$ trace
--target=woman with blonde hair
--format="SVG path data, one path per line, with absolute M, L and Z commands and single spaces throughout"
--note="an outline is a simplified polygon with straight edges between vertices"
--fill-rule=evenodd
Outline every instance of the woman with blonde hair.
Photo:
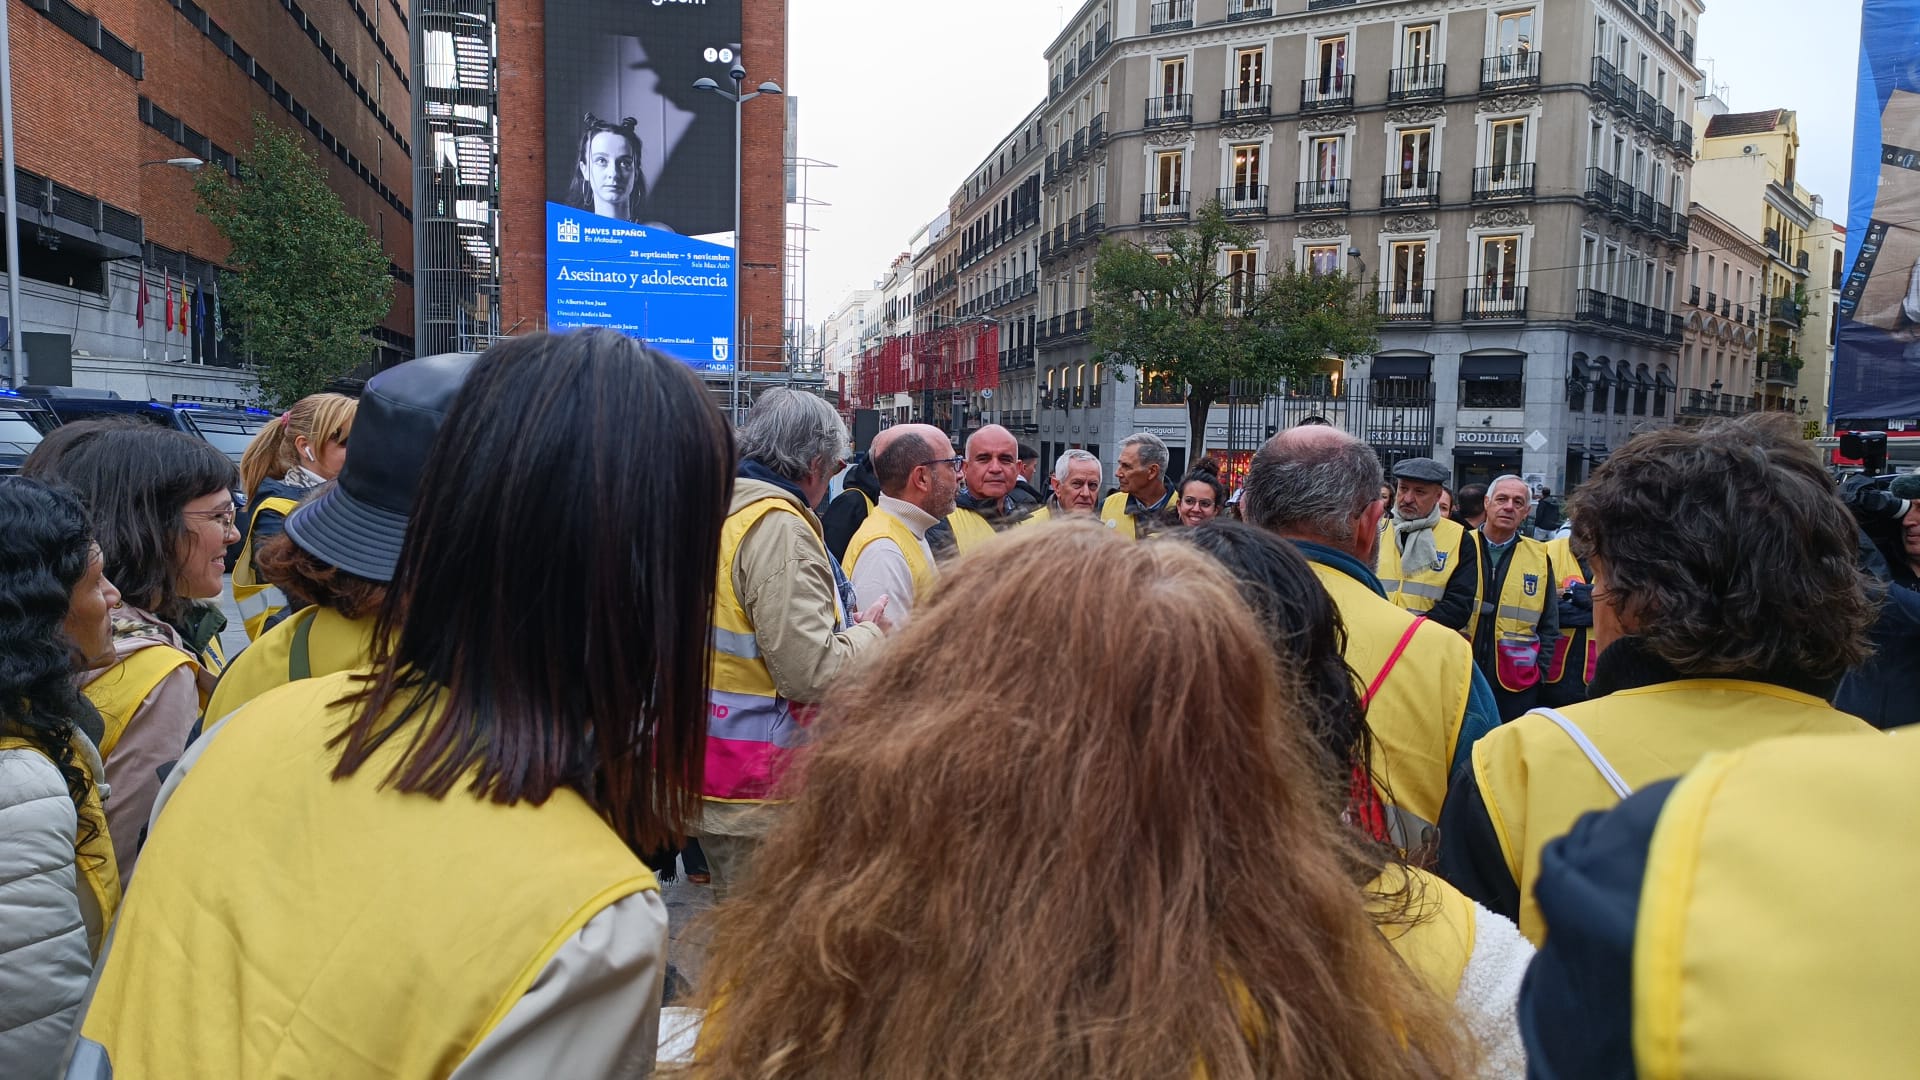
M 815 743 L 791 778 L 794 801 L 768 838 L 736 900 L 718 909 L 704 989 L 710 1009 L 690 1070 L 695 1076 L 1080 1077 L 1457 1077 L 1472 1069 L 1452 1011 L 1398 961 L 1357 900 L 1371 873 L 1354 835 L 1325 810 L 1291 669 L 1277 668 L 1263 632 L 1222 569 L 1185 544 L 1127 544 L 1094 524 L 1063 523 L 1005 534 L 982 554 L 953 563 L 939 592 L 884 653 L 839 686 L 822 708 Z M 985 680 L 951 654 L 991 626 L 997 650 L 1053 657 L 1048 680 Z M 1029 875 L 1005 875 L 1007 851 L 1047 851 L 1047 864 Z
M 233 595 L 250 640 L 257 639 L 289 601 L 283 593 L 263 579 L 255 557 L 267 540 L 283 531 L 285 518 L 310 490 L 338 476 L 345 463 L 348 440 L 358 406 L 357 400 L 335 392 L 303 397 L 277 419 L 259 430 L 243 455 L 240 468 L 246 515 L 242 525 L 243 542 L 233 564 Z

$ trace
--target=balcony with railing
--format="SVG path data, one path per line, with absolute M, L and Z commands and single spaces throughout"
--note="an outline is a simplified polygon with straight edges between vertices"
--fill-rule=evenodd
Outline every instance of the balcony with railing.
M 1094 116 L 1088 126 L 1090 146 L 1099 147 L 1105 145 L 1108 139 L 1107 122 L 1107 114 L 1103 112 Z
M 1701 306 L 1702 288 L 1698 285 L 1692 285 L 1689 291 L 1688 303 L 1696 308 Z
M 1657 307 L 1611 295 L 1600 290 L 1582 289 L 1578 297 L 1575 314 L 1576 320 L 1595 323 L 1660 339 L 1677 341 L 1682 335 L 1684 325 L 1678 317 Z
M 1535 195 L 1534 162 L 1520 162 L 1477 168 L 1473 172 L 1473 202 L 1482 202 L 1529 198 Z
M 1236 184 L 1218 189 L 1218 197 L 1224 213 L 1229 217 L 1264 217 L 1268 211 L 1268 186 L 1259 184 Z
M 1537 50 L 1511 52 L 1483 59 L 1480 86 L 1481 92 L 1495 92 L 1540 86 L 1541 60 Z
M 1769 320 L 1771 324 L 1784 326 L 1798 330 L 1802 324 L 1802 317 L 1798 306 L 1791 297 L 1781 296 L 1773 298 Z
M 1324 75 L 1303 80 L 1301 94 L 1301 112 L 1331 111 L 1352 108 L 1354 104 L 1355 75 Z
M 1085 126 L 1077 130 L 1073 138 L 1073 156 L 1076 161 L 1084 159 L 1089 149 L 1089 132 Z
M 1661 19 L 1660 36 L 1670 45 L 1675 43 L 1677 26 L 1675 18 L 1670 14 L 1664 14 Z
M 1761 372 L 1765 383 L 1770 386 L 1783 387 L 1797 387 L 1800 367 L 1778 359 L 1766 359 L 1761 362 Z
M 1683 120 L 1676 120 L 1672 128 L 1669 138 L 1670 145 L 1677 150 L 1691 157 L 1693 153 L 1693 144 L 1694 130 L 1690 122 Z
M 1227 13 L 1227 22 L 1234 22 L 1268 17 L 1274 14 L 1274 0 L 1228 0 Z
M 1354 5 L 1359 0 L 1308 0 L 1307 11 L 1315 11 Z
M 1221 119 L 1226 120 L 1271 115 L 1271 84 L 1243 84 L 1222 90 Z
M 1415 208 L 1437 206 L 1440 200 L 1440 172 L 1431 170 L 1422 172 L 1402 172 L 1388 174 L 1382 177 L 1381 204 L 1382 209 Z
M 1103 54 L 1110 46 L 1112 41 L 1110 25 L 1100 24 L 1095 31 L 1094 46 L 1096 55 Z
M 1178 190 L 1167 192 L 1150 192 L 1142 195 L 1141 222 L 1146 223 L 1155 223 L 1186 220 L 1190 214 L 1188 192 Z
M 1396 288 L 1378 293 L 1378 314 L 1385 321 L 1395 323 L 1431 323 L 1434 318 L 1434 290 L 1401 289 Z
M 1345 212 L 1351 208 L 1351 181 L 1347 179 L 1301 181 L 1296 186 L 1295 211 L 1303 213 Z
M 1194 24 L 1194 0 L 1164 0 L 1151 6 L 1150 15 L 1150 33 L 1158 33 L 1191 28 Z
M 1730 297 L 1723 297 L 1721 301 L 1719 314 L 1724 318 L 1732 315 L 1733 305 Z
M 1445 94 L 1445 63 L 1430 63 L 1423 65 L 1390 70 L 1388 101 L 1394 102 L 1443 98 Z
M 1695 58 L 1695 40 L 1693 34 L 1683 31 L 1679 35 L 1679 49 L 1682 55 L 1691 63 Z
M 1081 217 L 1081 231 L 1083 236 L 1087 238 L 1093 238 L 1105 230 L 1104 211 L 1104 203 L 1096 203 L 1085 210 Z
M 1075 159 L 1071 137 L 1062 141 L 1056 153 L 1062 173 L 1070 168 Z
M 1527 316 L 1527 287 L 1507 285 L 1502 287 L 1469 289 L 1464 290 L 1462 316 L 1464 321 L 1524 321 Z
M 1718 306 L 1718 294 L 1710 291 L 1706 295 L 1706 299 L 1705 310 L 1710 313 L 1716 310 Z
M 1145 105 L 1145 127 L 1152 128 L 1175 126 L 1189 124 L 1193 122 L 1193 96 L 1189 94 L 1162 94 L 1147 98 Z
M 1688 389 L 1680 396 L 1678 413 L 1682 417 L 1734 417 L 1753 411 L 1752 401 L 1747 397 L 1715 391 Z

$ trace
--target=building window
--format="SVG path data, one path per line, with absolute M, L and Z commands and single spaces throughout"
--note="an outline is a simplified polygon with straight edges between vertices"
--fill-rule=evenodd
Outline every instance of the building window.
M 1088 395 L 1088 406 L 1093 407 L 1100 407 L 1102 400 L 1102 389 L 1104 381 L 1104 364 L 1095 363 L 1092 368 L 1092 381 Z
M 1424 76 L 1435 65 L 1442 63 L 1438 46 L 1438 23 L 1427 23 L 1404 27 L 1402 42 L 1401 67 Z
M 1261 162 L 1262 148 L 1258 143 L 1231 146 L 1233 198 L 1238 201 L 1258 198 L 1262 174 Z
M 1511 410 L 1524 408 L 1524 386 L 1521 376 L 1503 376 L 1467 379 L 1462 381 L 1460 408 L 1465 409 Z
M 1312 179 L 1323 183 L 1344 178 L 1344 135 L 1314 137 L 1311 142 L 1309 159 Z
M 1184 151 L 1163 151 L 1156 154 L 1156 192 L 1161 208 L 1168 208 L 1178 204 L 1184 191 Z
M 1179 380 L 1170 374 L 1148 371 L 1142 371 L 1140 378 L 1139 404 L 1152 406 L 1184 405 L 1185 395 Z
M 1253 48 L 1236 50 L 1236 84 L 1240 105 L 1256 105 L 1261 86 L 1265 83 L 1264 65 L 1265 48 Z
M 1429 243 L 1424 240 L 1393 243 L 1390 250 L 1391 305 L 1395 308 L 1415 305 L 1425 308 Z
M 1517 180 L 1522 166 L 1527 160 L 1527 120 L 1523 118 L 1511 118 L 1491 122 L 1489 139 L 1491 178 L 1495 183 Z
M 1528 9 L 1503 13 L 1498 16 L 1496 40 L 1498 55 L 1524 58 L 1533 49 L 1534 35 L 1534 10 Z M 1604 35 L 1604 23 L 1601 30 Z
M 1235 312 L 1243 311 L 1253 297 L 1258 261 L 1257 250 L 1231 250 L 1227 252 L 1227 270 L 1229 289 L 1229 307 Z
M 1348 51 L 1348 36 L 1342 35 L 1317 39 L 1316 47 L 1316 68 L 1313 76 L 1318 80 L 1321 95 L 1332 95 L 1344 89 L 1343 80 L 1347 73 Z
M 1177 101 L 1173 100 L 1186 93 L 1186 59 L 1182 57 L 1162 60 L 1160 64 L 1160 90 L 1169 108 L 1177 108 Z
M 1415 187 L 1424 188 L 1427 184 L 1426 177 L 1432 166 L 1433 128 L 1402 128 L 1398 133 L 1399 159 L 1399 169 L 1402 188 Z
M 1636 416 L 1643 416 L 1647 415 L 1649 391 L 1652 381 L 1647 366 L 1642 363 L 1637 370 L 1633 396 L 1632 413 Z
M 1338 245 L 1310 245 L 1304 249 L 1304 261 L 1310 272 L 1316 275 L 1323 275 L 1338 272 L 1341 266 L 1342 250 Z
M 1484 236 L 1480 241 L 1481 287 L 1484 291 L 1483 296 L 1489 298 L 1514 299 L 1519 284 L 1520 272 L 1520 236 Z

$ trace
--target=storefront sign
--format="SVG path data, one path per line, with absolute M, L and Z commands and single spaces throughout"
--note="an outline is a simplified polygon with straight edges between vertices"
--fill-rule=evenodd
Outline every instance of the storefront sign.
M 1522 445 L 1523 432 L 1516 430 L 1482 429 L 1462 429 L 1457 432 L 1456 444 L 1461 446 L 1518 447 Z

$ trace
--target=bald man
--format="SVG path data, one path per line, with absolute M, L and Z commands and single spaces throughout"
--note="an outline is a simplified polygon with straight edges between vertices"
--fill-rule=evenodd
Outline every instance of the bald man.
M 1346 659 L 1367 691 L 1369 724 L 1375 745 L 1370 765 L 1397 845 L 1412 853 L 1437 843 L 1436 826 L 1452 772 L 1467 758 L 1472 743 L 1498 723 L 1493 695 L 1474 664 L 1471 649 L 1458 633 L 1407 612 L 1390 601 L 1372 569 L 1386 503 L 1381 494 L 1383 472 L 1377 455 L 1364 443 L 1330 426 L 1295 427 L 1269 441 L 1256 455 L 1244 483 L 1242 501 L 1247 522 L 1294 542 L 1339 609 L 1347 632 Z
M 868 462 L 883 492 L 872 512 L 848 544 L 845 566 L 863 611 L 884 596 L 889 598 L 887 613 L 896 627 L 905 625 L 917 600 L 926 596 L 937 578 L 936 563 L 926 534 L 943 518 L 954 512 L 963 457 L 954 453 L 945 433 L 928 424 L 895 425 L 877 435 L 872 445 Z
M 1019 523 L 1031 508 L 1022 506 L 1014 496 L 1019 475 L 1019 443 L 1010 431 L 998 424 L 982 427 L 970 436 L 965 445 L 961 489 L 956 497 L 956 508 L 927 534 L 936 559 L 943 561 L 977 548 L 998 532 Z

